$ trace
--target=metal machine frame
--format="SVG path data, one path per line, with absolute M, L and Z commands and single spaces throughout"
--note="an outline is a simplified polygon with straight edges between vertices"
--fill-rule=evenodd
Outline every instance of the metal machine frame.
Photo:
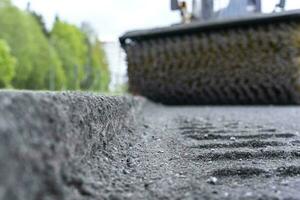
M 202 32 L 234 27 L 251 26 L 251 25 L 260 24 L 281 22 L 294 21 L 300 21 L 300 10 L 294 10 L 292 11 L 287 11 L 279 13 L 263 14 L 257 14 L 249 16 L 245 16 L 237 19 L 232 18 L 228 19 L 215 20 L 203 22 L 204 21 L 195 22 L 187 24 L 180 24 L 168 27 L 158 28 L 145 30 L 133 31 L 128 32 L 119 38 L 122 46 L 124 47 L 130 42 L 134 44 L 134 41 L 144 40 L 154 38 L 166 37 L 178 35 L 185 33 Z
M 218 16 L 216 12 L 214 10 L 214 5 L 215 1 L 213 0 L 193 0 L 193 10 L 190 14 L 187 10 L 187 4 L 185 1 L 171 0 L 171 9 L 172 11 L 179 10 L 181 15 L 182 23 L 189 23 L 192 21 L 205 21 L 216 18 L 216 17 L 229 17 L 227 16 L 222 16 L 225 14 L 220 13 L 220 16 Z M 247 15 L 247 13 L 261 13 L 262 11 L 261 0 L 242 0 L 245 1 L 242 5 L 245 7 L 249 7 L 247 6 L 253 7 L 253 10 L 245 11 L 248 12 L 242 15 Z M 235 2 L 235 0 L 231 0 L 228 7 L 223 10 L 227 11 L 227 15 L 234 15 L 235 9 L 230 6 L 237 6 L 236 10 L 240 4 L 240 3 Z M 286 2 L 286 0 L 279 0 L 279 3 L 275 5 L 274 12 L 279 12 L 284 10 Z

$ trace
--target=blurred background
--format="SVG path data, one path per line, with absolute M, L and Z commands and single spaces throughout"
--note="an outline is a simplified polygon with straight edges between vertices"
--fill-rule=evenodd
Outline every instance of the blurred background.
M 180 21 L 179 13 L 170 11 L 170 0 L 164 0 L 106 0 L 76 0 L 0 0 L 0 88 L 40 90 L 72 90 L 93 91 L 109 93 L 119 93 L 126 92 L 127 83 L 125 55 L 118 42 L 118 37 L 130 30 L 152 28 L 174 24 Z M 262 6 L 263 11 L 267 13 L 272 12 L 279 0 L 264 0 Z M 300 1 L 294 0 L 287 0 L 287 10 L 300 9 Z M 216 0 L 216 9 L 221 9 L 228 4 L 230 0 Z M 192 0 L 188 0 L 190 6 Z

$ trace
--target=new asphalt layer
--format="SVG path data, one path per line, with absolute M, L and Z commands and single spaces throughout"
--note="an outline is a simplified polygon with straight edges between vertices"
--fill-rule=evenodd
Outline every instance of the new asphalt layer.
M 124 97 L 106 97 L 94 94 L 78 93 L 62 93 L 1 91 L 0 96 L 0 199 L 6 200 L 25 199 L 29 200 L 42 199 L 50 200 L 55 199 L 175 199 L 300 199 L 300 120 L 300 108 L 296 106 L 211 107 L 207 106 L 193 107 L 169 107 L 152 103 L 142 98 L 128 96 Z

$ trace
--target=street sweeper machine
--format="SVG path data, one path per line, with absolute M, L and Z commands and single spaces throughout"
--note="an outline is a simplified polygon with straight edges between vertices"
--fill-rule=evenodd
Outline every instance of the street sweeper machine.
M 216 0 L 194 0 L 191 10 L 185 1 L 171 0 L 171 10 L 178 10 L 181 17 L 181 22 L 170 26 L 146 30 L 131 31 L 120 37 L 120 42 L 127 55 L 129 86 L 131 93 L 145 96 L 154 101 L 172 105 L 191 105 L 254 104 L 300 104 L 300 10 L 285 10 L 285 0 L 278 1 L 273 12 L 267 14 L 262 12 L 262 0 L 229 0 L 227 4 L 220 9 L 216 9 Z

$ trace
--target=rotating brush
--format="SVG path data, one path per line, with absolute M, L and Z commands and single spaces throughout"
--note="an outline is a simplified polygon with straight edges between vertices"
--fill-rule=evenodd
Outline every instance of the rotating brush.
M 300 104 L 300 15 L 298 11 L 275 14 L 255 16 L 236 20 L 228 20 L 186 25 L 180 25 L 164 28 L 141 31 L 129 32 L 120 38 L 121 43 L 127 54 L 129 88 L 132 93 L 143 95 L 154 101 L 172 105 L 191 104 L 286 104 Z

